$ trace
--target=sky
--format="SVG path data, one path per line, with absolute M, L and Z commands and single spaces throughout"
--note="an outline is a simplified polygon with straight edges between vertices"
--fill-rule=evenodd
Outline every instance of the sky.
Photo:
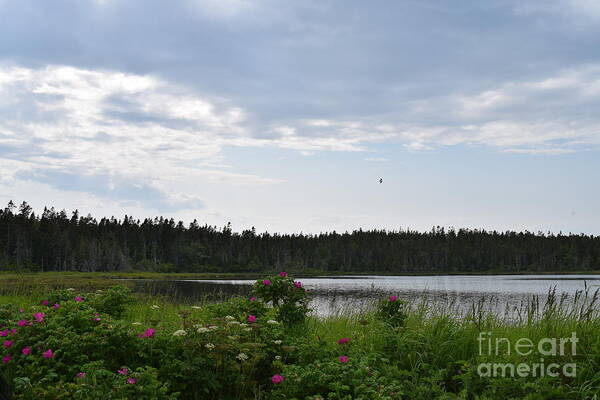
M 39 213 L 45 206 L 97 216 L 167 217 L 219 226 L 230 222 L 236 232 L 253 226 L 259 231 L 312 233 L 375 228 L 429 230 L 432 226 L 600 234 L 600 19 L 600 2 L 593 0 L 466 0 L 462 1 L 264 0 L 54 0 L 0 0 L 0 203 L 27 201 Z

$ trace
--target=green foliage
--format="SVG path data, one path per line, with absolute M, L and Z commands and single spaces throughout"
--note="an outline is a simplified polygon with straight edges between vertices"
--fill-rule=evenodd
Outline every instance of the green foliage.
M 119 287 L 99 292 L 55 291 L 45 296 L 36 295 L 29 304 L 0 304 L 0 366 L 0 373 L 11 382 L 16 400 L 94 399 L 221 400 L 330 399 L 334 400 L 495 399 L 592 399 L 600 396 L 600 319 L 594 310 L 568 314 L 556 309 L 539 317 L 507 322 L 492 318 L 456 318 L 449 314 L 418 311 L 399 301 L 382 300 L 375 312 L 359 315 L 345 315 L 323 319 L 307 316 L 301 307 L 302 325 L 295 319 L 282 320 L 286 313 L 282 308 L 306 301 L 306 293 L 288 276 L 268 277 L 271 285 L 258 280 L 254 290 L 258 299 L 234 298 L 222 303 L 193 306 L 143 299 L 132 302 L 129 291 Z M 506 353 L 496 355 L 480 354 L 477 338 L 481 331 L 493 332 L 494 337 L 507 337 L 513 344 L 520 338 L 530 338 L 534 343 L 545 337 L 568 337 L 576 330 L 579 341 L 576 354 L 568 353 L 556 360 L 546 356 L 546 362 L 577 362 L 577 376 L 481 377 L 476 369 L 483 362 L 510 363 L 539 362 L 539 358 Z
M 379 301 L 377 308 L 376 314 L 381 320 L 394 327 L 399 327 L 403 326 L 407 315 L 407 304 L 395 296 L 390 296 L 390 298 Z
M 265 302 L 272 304 L 276 311 L 277 318 L 287 324 L 299 324 L 305 321 L 307 313 L 310 311 L 308 307 L 309 296 L 307 292 L 302 286 L 301 282 L 296 281 L 285 272 L 281 272 L 280 274 L 257 280 L 253 286 L 252 293 L 257 297 Z

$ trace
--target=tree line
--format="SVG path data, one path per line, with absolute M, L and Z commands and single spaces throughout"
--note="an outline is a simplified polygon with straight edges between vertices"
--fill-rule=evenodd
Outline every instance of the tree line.
M 131 270 L 169 272 L 257 272 L 285 270 L 299 272 L 306 271 L 412 273 L 508 272 L 567 272 L 600 270 L 600 236 L 508 231 L 504 232 L 436 227 L 427 232 L 408 230 L 357 230 L 342 233 L 298 234 L 256 233 L 255 228 L 234 233 L 230 223 L 221 228 L 200 224 L 195 220 L 186 226 L 183 222 L 161 217 L 139 220 L 126 215 L 123 219 L 80 216 L 77 210 L 70 213 L 48 207 L 38 216 L 25 201 L 17 207 L 12 201 L 0 212 L 0 271 L 127 271 Z

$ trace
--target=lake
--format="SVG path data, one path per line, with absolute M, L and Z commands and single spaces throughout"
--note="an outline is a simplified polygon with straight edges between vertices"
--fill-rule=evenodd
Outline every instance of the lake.
M 413 304 L 429 304 L 441 309 L 450 307 L 457 313 L 464 313 L 474 305 L 495 313 L 509 315 L 522 309 L 528 301 L 537 298 L 543 304 L 550 290 L 555 290 L 567 300 L 587 289 L 591 293 L 600 288 L 600 275 L 447 275 L 443 276 L 359 276 L 317 277 L 301 279 L 304 287 L 314 293 L 310 304 L 316 315 L 325 316 L 341 313 L 355 313 L 372 308 L 378 300 L 393 294 Z M 137 282 L 137 289 L 171 296 L 190 303 L 205 298 L 213 300 L 222 300 L 235 295 L 248 295 L 254 280 L 191 280 L 147 281 Z

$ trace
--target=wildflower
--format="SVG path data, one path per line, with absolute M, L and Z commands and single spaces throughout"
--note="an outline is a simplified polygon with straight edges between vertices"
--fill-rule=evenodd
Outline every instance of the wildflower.
M 211 330 L 218 329 L 218 326 L 214 325 L 211 325 L 207 327 Z
M 240 323 L 240 327 L 246 327 L 249 325 L 245 323 Z
M 93 319 L 95 322 L 100 322 L 101 320 L 101 318 L 97 317 Z
M 275 325 L 279 323 L 275 320 L 269 320 L 268 319 L 267 324 Z
M 36 313 L 35 312 L 34 317 L 36 321 L 36 322 L 40 323 L 44 321 L 45 314 L 43 313 Z
M 117 371 L 118 374 L 125 376 L 129 374 L 129 372 L 128 368 L 122 368 Z
M 4 329 L 6 330 L 0 331 L 0 337 L 4 337 L 8 336 L 8 335 L 10 331 L 8 329 Z
M 345 344 L 349 342 L 350 340 L 350 338 L 345 337 L 340 339 L 336 342 L 339 344 Z
M 199 327 L 201 328 L 198 328 L 197 332 L 200 333 L 205 333 L 209 331 L 210 331 L 210 329 L 203 327 Z
M 249 328 L 244 328 L 244 331 L 248 332 L 252 331 L 252 328 L 247 327 Z
M 19 320 L 17 324 L 20 328 L 21 327 L 28 325 L 29 322 L 26 320 Z
M 215 345 L 211 343 L 207 343 L 205 346 L 205 349 L 206 347 L 209 351 L 213 349 L 214 349 Z
M 389 297 L 389 301 L 392 302 L 396 302 L 398 298 L 397 296 L 393 295 Z
M 77 302 L 83 302 L 84 300 L 82 297 L 78 296 L 77 296 L 73 299 Z
M 271 380 L 273 384 L 278 384 L 284 381 L 284 377 L 282 375 L 276 374 L 277 375 L 273 375 L 273 378 L 272 376 Z
M 142 334 L 138 335 L 138 337 L 143 338 L 151 338 L 153 337 L 155 333 L 155 329 L 151 328 L 149 328 Z
M 12 358 L 10 354 L 7 355 L 2 358 L 2 363 L 6 364 L 11 361 Z
M 271 285 L 271 284 L 270 280 L 266 279 L 267 280 L 263 280 L 263 285 L 267 286 Z
M 245 361 L 250 357 L 244 353 L 240 353 L 235 357 L 239 360 L 241 361 Z
M 249 323 L 255 323 L 257 321 L 257 317 L 253 315 L 249 315 L 247 319 Z
M 128 378 L 127 380 L 127 384 L 135 384 L 137 383 L 137 379 L 133 378 Z
M 232 316 L 228 315 L 224 317 L 226 318 L 225 319 L 229 321 L 232 321 L 236 319 Z
M 273 343 L 277 345 L 281 345 L 282 344 L 282 340 L 274 340 Z
M 4 340 L 3 346 L 6 348 L 10 348 L 13 344 L 14 342 L 11 340 L 6 340 L 5 342 Z
M 42 353 L 43 358 L 50 359 L 50 358 L 54 358 L 55 355 L 52 349 L 49 349 Z
M 20 308 L 19 311 L 19 313 L 23 313 L 26 311 L 22 308 Z
M 80 372 L 76 374 L 76 378 L 84 378 L 86 377 L 86 373 L 84 372 Z
M 16 334 L 17 333 L 17 329 L 16 328 L 12 328 L 14 329 L 11 329 L 10 333 L 12 334 Z
M 341 364 L 342 363 L 348 363 L 349 359 L 349 357 L 344 355 L 339 357 L 338 358 Z
M 135 326 L 139 325 L 143 325 L 142 324 L 141 322 L 133 322 L 132 325 L 137 325 Z
M 155 304 L 153 305 L 149 308 L 156 310 L 156 309 L 160 309 L 160 306 L 159 306 Z
M 280 275 L 278 276 L 285 277 L 288 275 L 286 272 L 282 271 L 278 274 Z
M 48 300 L 44 300 L 40 303 L 42 304 L 40 305 L 47 306 L 49 305 L 49 301 Z
M 236 321 L 232 321 L 228 322 L 228 325 L 240 325 L 240 322 Z
M 275 360 L 281 360 L 282 357 L 280 355 L 276 355 L 278 356 L 275 356 Z
M 22 349 L 22 354 L 27 355 L 31 354 L 31 347 L 27 346 Z
M 178 330 L 173 333 L 173 336 L 183 336 L 187 335 L 187 332 L 184 330 Z
M 250 301 L 252 302 L 257 300 L 256 297 L 250 297 L 249 300 Z
M 295 287 L 298 288 L 302 288 L 302 283 L 299 281 L 295 281 L 294 284 Z
M 57 303 L 53 305 L 54 310 L 55 309 L 59 309 L 60 307 L 61 306 Z

